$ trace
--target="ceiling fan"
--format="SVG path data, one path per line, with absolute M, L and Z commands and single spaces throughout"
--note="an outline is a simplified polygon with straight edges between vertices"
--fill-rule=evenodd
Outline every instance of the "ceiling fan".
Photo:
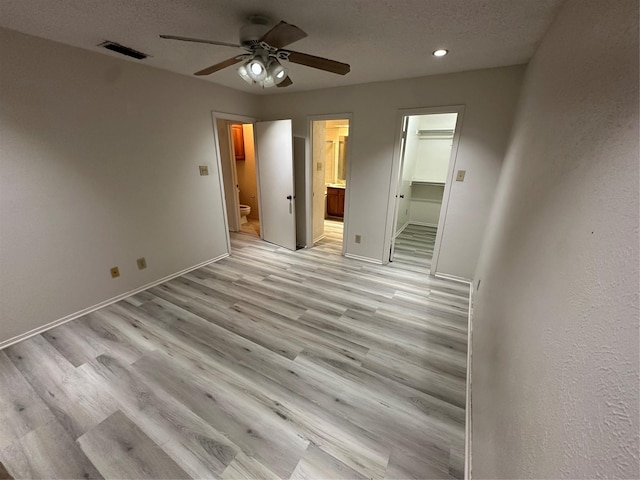
M 279 62 L 286 61 L 345 76 L 350 70 L 350 65 L 338 61 L 286 49 L 282 48 L 303 38 L 308 35 L 297 26 L 281 21 L 269 30 L 269 19 L 262 16 L 249 16 L 249 23 L 240 28 L 240 45 L 222 42 L 170 35 L 160 35 L 160 38 L 246 49 L 247 53 L 240 54 L 194 73 L 198 76 L 208 75 L 238 63 L 243 62 L 238 69 L 239 75 L 250 84 L 257 84 L 263 87 L 269 87 L 273 86 L 286 87 L 293 83 L 289 77 L 286 68 Z

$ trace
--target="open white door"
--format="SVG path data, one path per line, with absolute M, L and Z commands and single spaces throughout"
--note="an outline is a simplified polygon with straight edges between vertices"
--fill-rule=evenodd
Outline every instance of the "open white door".
M 394 253 L 397 234 L 398 212 L 401 201 L 405 198 L 402 192 L 402 186 L 404 174 L 404 164 L 406 149 L 406 145 L 408 133 L 408 124 L 409 116 L 402 117 L 403 118 L 400 148 L 400 161 L 395 199 L 395 203 L 393 219 L 393 233 L 391 239 L 391 246 L 389 254 L 389 261 L 393 261 L 393 257 Z
M 295 195 L 294 182 L 292 120 L 280 120 L 255 123 L 255 148 L 256 152 L 260 200 L 261 227 L 264 240 L 292 250 L 296 249 Z

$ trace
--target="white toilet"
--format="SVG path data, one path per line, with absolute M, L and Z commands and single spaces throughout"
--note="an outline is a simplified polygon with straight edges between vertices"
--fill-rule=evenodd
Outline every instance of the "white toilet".
M 242 203 L 239 207 L 241 218 L 240 223 L 243 224 L 249 223 L 247 217 L 250 213 L 251 211 L 251 207 L 247 205 L 242 205 Z

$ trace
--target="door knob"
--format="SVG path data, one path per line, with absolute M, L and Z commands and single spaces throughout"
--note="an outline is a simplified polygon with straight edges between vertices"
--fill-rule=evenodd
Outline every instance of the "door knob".
M 405 198 L 405 196 L 404 195 L 400 195 L 400 198 Z
M 288 195 L 286 198 L 291 201 L 293 198 L 291 195 Z

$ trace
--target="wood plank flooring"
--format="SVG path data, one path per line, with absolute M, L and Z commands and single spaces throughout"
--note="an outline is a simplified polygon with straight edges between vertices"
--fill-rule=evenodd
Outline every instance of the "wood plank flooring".
M 393 260 L 394 263 L 401 264 L 403 268 L 408 268 L 414 271 L 419 271 L 428 272 L 431 266 L 437 228 L 433 227 L 408 224 L 396 239 L 395 244 Z
M 232 234 L 232 256 L 0 351 L 0 460 L 14 478 L 120 478 L 321 479 L 463 478 L 468 286 L 427 276 L 425 260 L 432 245 L 416 245 L 416 238 L 429 239 L 432 232 L 412 228 L 398 241 L 396 262 L 384 267 L 341 257 L 341 225 L 328 224 L 326 237 L 313 248 L 291 252 L 245 234 Z M 413 261 L 404 246 L 420 254 Z

